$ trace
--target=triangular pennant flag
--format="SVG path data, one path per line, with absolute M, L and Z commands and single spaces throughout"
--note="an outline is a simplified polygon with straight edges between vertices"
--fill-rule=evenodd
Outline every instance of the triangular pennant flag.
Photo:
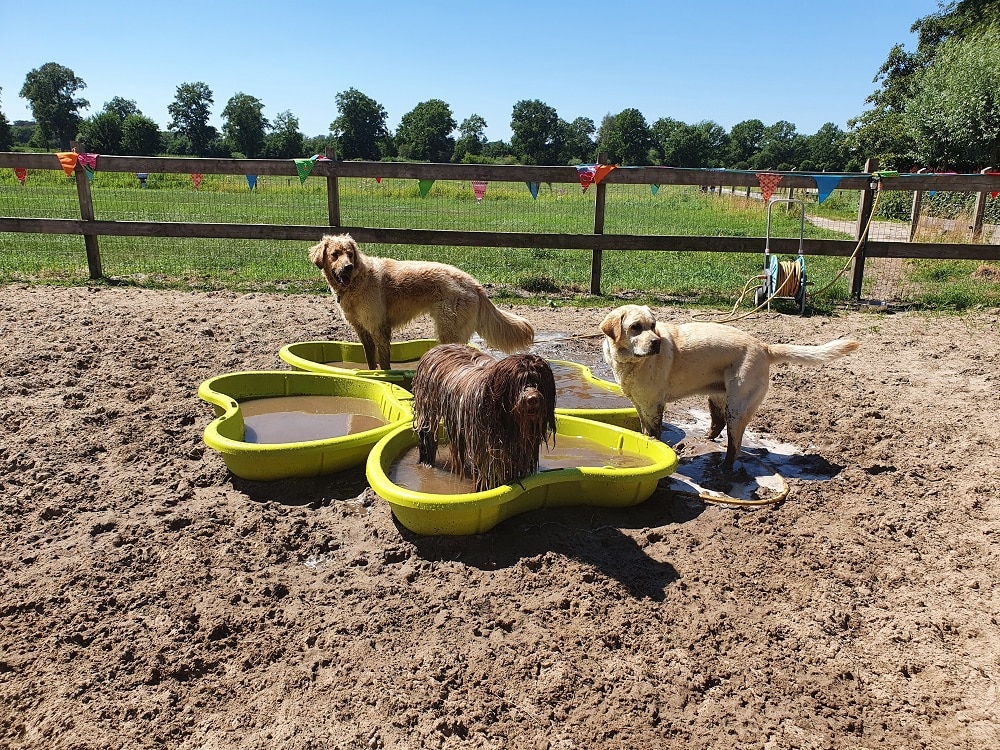
M 586 192 L 587 188 L 593 183 L 596 172 L 596 165 L 590 164 L 592 165 L 577 165 L 578 176 L 583 192 Z
M 596 184 L 600 183 L 610 172 L 617 168 L 617 165 L 599 164 L 596 167 L 593 183 Z
M 817 184 L 818 192 L 818 203 L 822 203 L 838 186 L 842 178 L 841 176 L 831 175 L 815 175 L 811 175 Z
M 16 167 L 13 171 L 20 184 L 24 184 L 26 176 L 26 168 Z
M 94 170 L 90 167 L 84 165 L 84 170 L 88 181 L 93 181 L 95 174 Z
M 774 190 L 778 187 L 783 175 L 764 172 L 762 173 L 756 173 L 765 205 L 769 202 Z
M 57 152 L 56 155 L 64 171 L 67 176 L 72 176 L 74 170 L 78 161 L 79 155 L 75 152 Z
M 379 184 L 381 183 L 382 179 L 381 177 L 375 177 L 376 183 Z
M 486 190 L 487 185 L 487 181 L 472 181 L 472 185 L 473 189 L 477 202 L 481 202 L 483 200 Z
M 78 154 L 78 160 L 84 167 L 84 168 L 92 171 L 96 171 L 96 167 L 98 154 L 90 153 L 85 153 L 81 154 Z
M 537 200 L 539 186 L 539 182 L 526 182 L 526 184 L 533 198 L 533 199 Z
M 298 159 L 294 160 L 297 172 L 300 180 L 300 184 L 304 184 L 305 180 L 310 174 L 315 164 L 314 159 L 308 158 L 310 159 Z
M 194 186 L 196 190 L 200 189 L 200 186 L 202 182 L 202 173 L 194 173 L 191 175 Z
M 246 175 L 246 179 L 251 193 L 255 187 L 257 179 L 257 175 Z
M 992 175 L 1000 175 L 1000 171 L 995 171 L 991 170 L 986 172 L 983 174 Z M 990 194 L 991 198 L 996 199 L 1000 191 L 992 191 Z
M 420 197 L 426 197 L 435 180 L 427 179 L 422 179 L 418 181 Z
M 142 188 L 145 188 L 147 185 L 148 173 L 135 173 L 138 179 Z
M 651 194 L 655 196 L 658 192 L 660 186 L 657 184 L 652 184 L 651 187 Z

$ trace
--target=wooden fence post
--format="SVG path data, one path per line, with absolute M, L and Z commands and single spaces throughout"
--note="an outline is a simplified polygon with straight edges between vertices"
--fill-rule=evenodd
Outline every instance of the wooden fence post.
M 594 235 L 604 235 L 606 192 L 606 187 L 603 181 L 597 184 L 596 189 Z M 592 254 L 592 265 L 590 293 L 596 295 L 600 295 L 603 253 L 602 249 L 593 249 Z M 598 164 L 607 164 L 607 153 L 601 152 L 598 158 Z
M 80 209 L 81 219 L 85 221 L 94 221 L 95 217 L 90 187 L 90 183 L 83 165 L 78 162 L 74 170 L 75 179 Z M 90 279 L 95 280 L 103 278 L 102 262 L 99 247 L 98 236 L 91 234 L 85 234 L 84 238 Z M 71 142 L 69 147 L 78 153 L 85 148 L 77 142 Z
M 982 238 L 985 208 L 988 192 L 984 191 L 977 194 L 974 212 L 974 218 L 971 237 L 972 242 L 980 242 Z M 981 170 L 980 174 L 986 174 L 992 171 L 993 167 L 987 167 Z
M 341 224 L 341 217 L 339 197 L 339 181 L 336 175 L 327 176 L 328 212 L 330 227 L 339 227 Z M 336 150 L 329 147 L 325 148 L 325 155 L 331 160 L 336 161 Z
M 919 221 L 922 205 L 923 191 L 914 191 L 914 195 L 911 210 L 909 241 L 913 242 L 919 227 Z M 926 173 L 927 167 L 919 169 L 917 173 Z
M 873 178 L 868 187 L 861 192 L 856 226 L 855 237 L 859 244 L 852 262 L 852 277 L 850 294 L 855 300 L 860 300 L 862 291 L 865 259 L 865 245 L 869 236 L 868 225 L 873 206 L 875 178 Z M 878 169 L 878 159 L 871 158 L 866 161 L 864 171 L 870 175 Z

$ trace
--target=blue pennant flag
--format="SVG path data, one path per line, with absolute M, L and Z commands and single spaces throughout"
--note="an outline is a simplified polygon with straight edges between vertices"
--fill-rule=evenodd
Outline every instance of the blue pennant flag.
M 835 175 L 829 175 L 815 174 L 811 175 L 817 184 L 818 192 L 818 203 L 822 203 L 838 186 L 843 176 Z
M 539 182 L 525 182 L 533 198 L 537 200 L 537 196 L 539 187 Z
M 246 175 L 248 185 L 251 192 L 254 190 L 256 183 L 257 179 L 257 175 Z
M 658 192 L 660 186 L 657 184 L 652 184 L 651 187 L 651 194 L 655 196 Z

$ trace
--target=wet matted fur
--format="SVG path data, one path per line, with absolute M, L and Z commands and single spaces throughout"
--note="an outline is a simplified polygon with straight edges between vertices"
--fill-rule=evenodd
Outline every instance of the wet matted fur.
M 481 284 L 472 276 L 454 266 L 430 261 L 402 261 L 363 254 L 349 234 L 325 235 L 320 242 L 309 250 L 309 258 L 322 272 L 339 305 L 345 319 L 355 330 L 364 348 L 369 369 L 390 369 L 390 346 L 392 331 L 426 312 L 434 321 L 437 339 L 441 343 L 467 343 L 474 332 L 478 332 L 489 347 L 508 353 L 525 351 L 533 344 L 535 330 L 524 318 L 499 309 L 490 300 Z
M 696 322 L 676 325 L 658 321 L 649 306 L 625 305 L 610 312 L 601 323 L 604 357 L 625 394 L 637 408 L 643 434 L 657 438 L 661 437 L 663 412 L 666 403 L 697 394 L 707 395 L 711 422 L 708 439 L 713 440 L 727 429 L 727 452 L 723 467 L 732 468 L 741 448 L 745 431 L 752 417 L 763 401 L 768 390 L 770 365 L 782 362 L 818 366 L 853 352 L 860 344 L 854 339 L 840 339 L 821 345 L 767 344 L 737 328 L 721 324 Z
M 477 492 L 518 481 L 538 470 L 540 446 L 555 437 L 556 425 L 555 414 L 556 386 L 550 365 L 541 357 L 531 354 L 516 354 L 499 359 L 466 345 L 437 345 L 425 354 L 417 364 L 412 385 L 415 429 L 419 440 L 419 461 L 432 466 L 436 457 L 439 426 L 442 420 L 449 439 L 452 471 L 463 477 L 472 477 Z

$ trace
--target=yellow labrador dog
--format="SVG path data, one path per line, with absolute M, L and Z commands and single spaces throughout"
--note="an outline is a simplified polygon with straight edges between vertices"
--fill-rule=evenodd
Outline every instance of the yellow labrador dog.
M 860 345 L 856 340 L 840 339 L 821 345 L 767 344 L 739 329 L 721 324 L 696 322 L 677 325 L 657 321 L 649 306 L 625 305 L 614 310 L 606 316 L 600 327 L 604 334 L 603 353 L 625 395 L 632 401 L 638 412 L 643 434 L 657 438 L 661 436 L 663 411 L 666 403 L 697 394 L 708 395 L 711 422 L 708 439 L 715 440 L 726 427 L 728 440 L 724 468 L 731 469 L 741 449 L 744 434 L 750 420 L 764 399 L 768 388 L 770 365 L 782 362 L 819 366 L 854 351 Z
M 426 312 L 434 321 L 439 343 L 467 343 L 474 332 L 478 332 L 488 346 L 509 353 L 528 350 L 534 341 L 534 329 L 526 319 L 494 307 L 482 286 L 475 278 L 454 266 L 428 261 L 403 261 L 364 255 L 349 234 L 325 235 L 320 242 L 309 250 L 310 260 L 320 268 L 346 320 L 355 330 L 363 345 L 369 369 L 391 369 L 390 346 L 392 331 Z

